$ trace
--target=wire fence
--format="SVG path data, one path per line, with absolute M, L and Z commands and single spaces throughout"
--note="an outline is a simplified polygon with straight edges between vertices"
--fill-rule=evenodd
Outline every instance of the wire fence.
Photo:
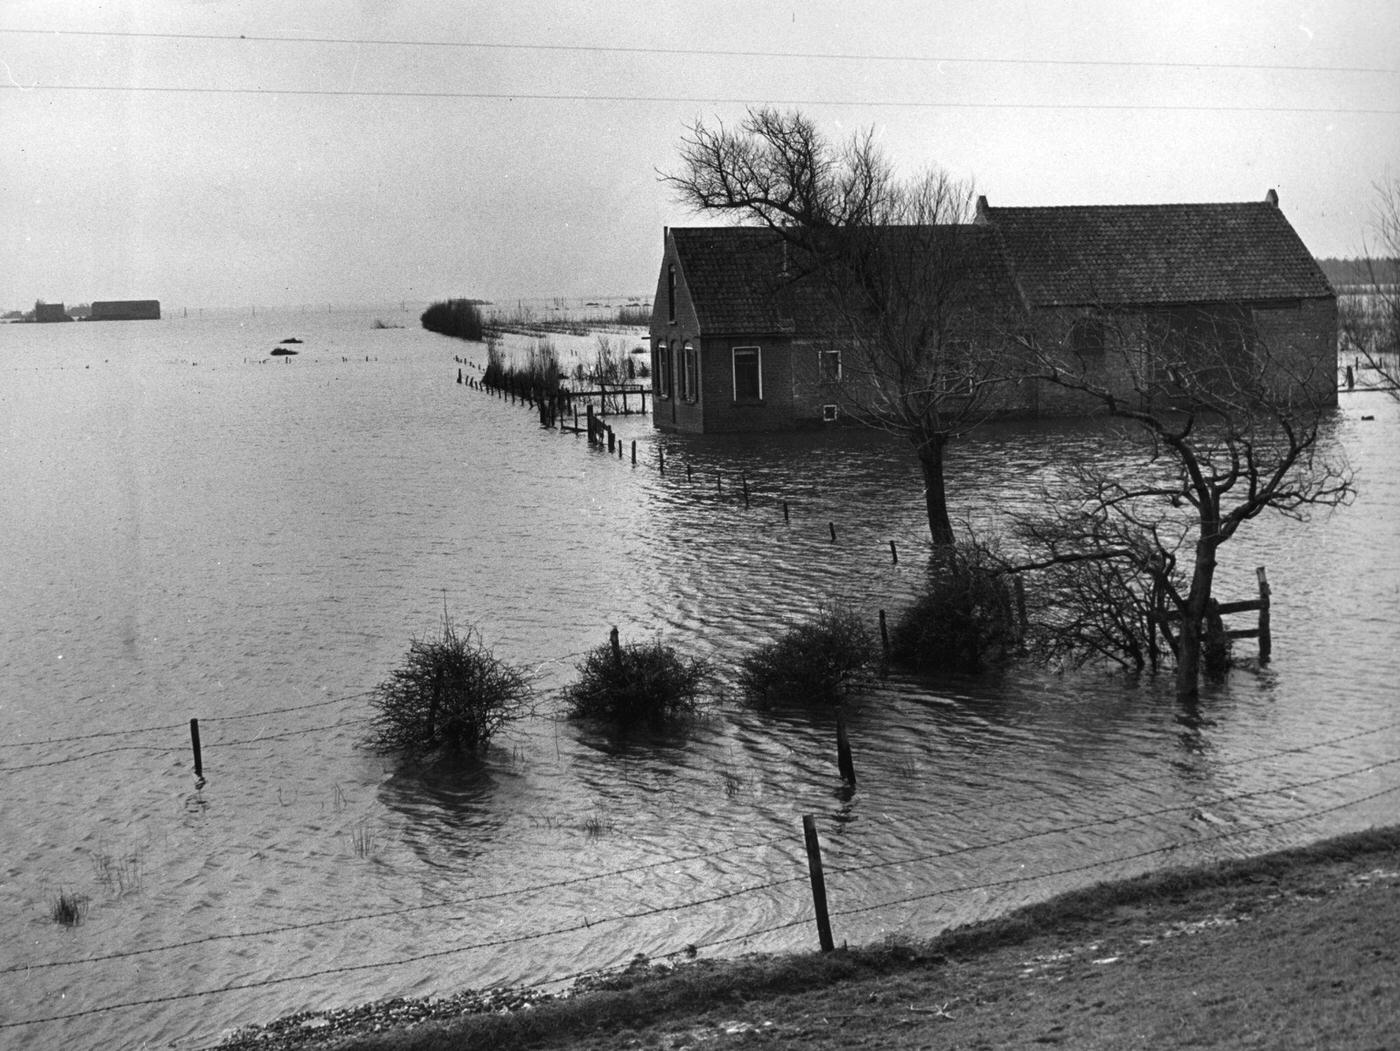
M 96 1015 L 370 971 L 390 971 L 413 964 L 563 937 L 596 927 L 633 923 L 664 915 L 744 908 L 743 899 L 784 890 L 789 918 L 695 943 L 657 957 L 670 960 L 723 949 L 813 924 L 814 907 L 808 888 L 810 873 L 800 864 L 801 829 L 790 835 L 758 837 L 717 849 L 701 849 L 642 864 L 610 868 L 561 879 L 387 909 L 364 911 L 306 921 L 219 932 L 97 955 L 25 960 L 0 966 L 0 990 L 34 972 L 99 967 L 137 958 L 150 960 L 185 949 L 339 927 L 413 914 L 438 914 L 445 925 L 468 920 L 459 911 L 497 899 L 527 903 L 532 897 L 644 874 L 690 862 L 748 855 L 743 871 L 776 865 L 760 853 L 788 847 L 784 860 L 770 876 L 727 888 L 715 887 L 677 901 L 619 907 L 540 929 L 516 931 L 430 950 L 239 981 L 156 996 L 113 1001 L 82 1009 L 0 1022 L 0 1030 L 21 1029 Z M 909 851 L 869 860 L 839 861 L 826 869 L 827 883 L 843 894 L 879 870 L 923 865 L 958 856 L 987 853 L 987 878 L 940 882 L 937 872 L 913 891 L 831 910 L 830 919 L 847 920 L 873 913 L 1105 871 L 1184 850 L 1237 840 L 1245 842 L 1265 832 L 1308 823 L 1400 792 L 1400 780 L 1267 821 L 1248 821 L 1134 849 L 1112 832 L 1120 826 L 1145 824 L 1160 828 L 1164 817 L 1273 797 L 1298 808 L 1302 792 L 1369 778 L 1400 766 L 1400 754 L 1316 776 L 1275 781 L 1261 787 L 1156 807 L 1107 809 L 1032 830 L 931 851 Z M 1069 865 L 1003 874 L 995 871 L 995 851 L 1023 845 L 1034 839 L 1079 833 L 1099 828 L 1108 855 Z M 1231 766 L 1259 766 L 1381 734 L 1400 725 L 1397 721 L 1300 745 L 1261 752 L 1232 761 Z M 88 733 L 27 744 L 54 744 L 181 730 L 181 723 Z M 226 723 L 313 710 L 362 696 L 353 696 L 215 718 Z M 566 985 L 596 971 L 551 974 L 517 987 L 527 990 Z M 282 740 L 308 731 L 299 728 L 223 743 L 238 747 Z M 138 744 L 121 748 L 161 751 L 161 744 Z M 616 897 L 601 897 L 600 904 L 614 903 Z M 360 720 L 344 720 L 328 726 L 346 725 Z M 1014 799 L 990 805 L 1012 806 Z M 6 772 L 33 767 L 5 767 Z

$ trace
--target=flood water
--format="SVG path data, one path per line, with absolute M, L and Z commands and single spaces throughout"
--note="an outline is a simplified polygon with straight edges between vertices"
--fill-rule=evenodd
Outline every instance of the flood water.
M 537 425 L 529 411 L 456 384 L 456 356 L 473 348 L 422 331 L 408 314 L 329 313 L 0 327 L 0 981 L 0 1044 L 40 1048 L 211 1046 L 227 1028 L 304 1010 L 501 984 L 555 982 L 632 959 L 816 948 L 800 820 L 816 815 L 837 942 L 926 935 L 1085 883 L 1203 859 L 1238 856 L 1394 821 L 1400 790 L 1400 567 L 1400 411 L 1381 394 L 1346 394 L 1327 439 L 1359 472 L 1355 504 L 1306 523 L 1258 519 L 1223 555 L 1221 597 L 1253 598 L 1254 566 L 1266 564 L 1273 589 L 1274 661 L 1206 691 L 1204 725 L 1184 724 L 1167 682 L 1024 667 L 988 679 L 887 680 L 864 693 L 851 718 L 857 790 L 842 791 L 830 720 L 797 712 L 755 713 L 721 699 L 695 727 L 663 738 L 625 739 L 558 717 L 557 691 L 614 624 L 628 640 L 658 636 L 723 668 L 829 600 L 893 616 L 918 588 L 923 527 L 919 471 L 903 447 L 875 434 L 663 438 L 640 417 L 613 420 L 638 465 Z M 536 674 L 539 710 L 507 731 L 479 762 L 403 767 L 364 748 L 369 691 L 419 638 L 437 631 L 444 607 L 503 657 Z M 1114 455 L 1118 438 L 1101 426 L 1047 424 L 993 428 L 953 448 L 948 481 L 957 516 L 987 529 L 1072 457 Z M 50 917 L 60 891 L 86 899 L 83 923 L 66 928 Z M 196 785 L 187 726 L 199 718 L 206 783 Z M 287 336 L 304 340 L 291 360 L 267 356 Z

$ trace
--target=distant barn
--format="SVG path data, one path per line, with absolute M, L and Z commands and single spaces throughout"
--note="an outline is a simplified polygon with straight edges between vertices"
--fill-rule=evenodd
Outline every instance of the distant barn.
M 158 300 L 129 300 L 127 301 L 98 301 L 91 304 L 90 320 L 160 320 L 160 304 Z
M 43 323 L 70 322 L 73 318 L 67 314 L 64 303 L 44 303 L 40 302 L 35 305 L 34 321 Z

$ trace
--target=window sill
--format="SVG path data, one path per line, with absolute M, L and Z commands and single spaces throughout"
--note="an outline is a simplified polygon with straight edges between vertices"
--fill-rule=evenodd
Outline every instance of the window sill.
M 766 402 L 762 399 L 736 399 L 731 403 L 735 407 L 766 407 Z

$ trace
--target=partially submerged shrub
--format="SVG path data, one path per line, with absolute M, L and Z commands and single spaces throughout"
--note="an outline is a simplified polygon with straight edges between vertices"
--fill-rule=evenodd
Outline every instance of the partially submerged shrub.
M 973 541 L 943 551 L 930 566 L 928 590 L 904 612 L 891 633 L 892 656 L 897 662 L 921 670 L 975 672 L 1005 661 L 1019 644 L 1018 620 L 1009 583 L 986 547 Z
M 528 675 L 495 657 L 472 627 L 461 634 L 445 615 L 440 639 L 413 640 L 404 663 L 373 691 L 372 704 L 377 710 L 372 722 L 375 745 L 380 751 L 418 755 L 444 748 L 470 751 L 486 744 L 497 731 L 521 714 L 532 693 Z
M 822 609 L 814 618 L 791 628 L 782 636 L 743 659 L 737 676 L 745 700 L 757 706 L 806 703 L 837 703 L 847 691 L 853 677 L 875 659 L 877 651 L 873 633 L 861 618 L 848 609 L 832 607 Z
M 87 910 L 87 899 L 83 896 L 66 891 L 60 891 L 51 906 L 51 918 L 56 922 L 65 926 L 77 926 L 83 921 Z
M 423 313 L 420 318 L 423 329 L 471 341 L 481 341 L 483 333 L 483 323 L 478 301 L 463 298 L 432 303 Z
M 571 715 L 606 720 L 620 727 L 639 725 L 662 725 L 692 714 L 713 676 L 708 661 L 684 657 L 658 639 L 649 642 L 620 645 L 615 628 L 610 641 L 588 652 L 577 666 L 579 678 L 564 691 Z

